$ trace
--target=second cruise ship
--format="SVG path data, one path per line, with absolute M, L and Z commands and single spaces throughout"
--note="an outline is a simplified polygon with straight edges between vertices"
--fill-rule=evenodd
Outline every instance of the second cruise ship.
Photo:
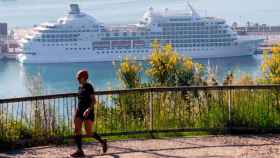
M 31 33 L 21 40 L 22 53 L 18 55 L 17 59 L 23 63 L 52 63 L 75 62 L 110 61 L 118 61 L 125 57 L 131 57 L 137 60 L 147 60 L 151 52 L 151 42 L 156 39 L 162 45 L 169 43 L 173 45 L 174 49 L 182 55 L 194 58 L 207 58 L 226 57 L 252 55 L 255 51 L 262 40 L 260 39 L 242 39 L 226 24 L 225 20 L 212 17 L 202 17 L 196 12 L 192 6 L 188 3 L 191 13 L 186 12 L 182 13 L 177 12 L 173 13 L 166 9 L 162 12 L 156 12 L 153 8 L 149 8 L 148 10 L 137 24 L 124 26 L 113 26 L 105 25 L 86 13 L 81 12 L 78 4 L 71 4 L 69 13 L 64 17 L 59 19 L 54 23 L 43 23 L 33 28 Z

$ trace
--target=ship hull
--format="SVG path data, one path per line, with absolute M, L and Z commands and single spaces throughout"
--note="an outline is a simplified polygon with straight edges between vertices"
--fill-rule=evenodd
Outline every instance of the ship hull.
M 98 52 L 89 50 L 80 52 L 79 51 L 67 52 L 62 49 L 42 49 L 37 51 L 33 54 L 20 54 L 17 58 L 20 62 L 25 63 L 61 63 L 84 62 L 91 62 L 114 61 L 120 61 L 124 58 L 127 57 L 134 60 L 149 60 L 151 49 L 147 49 L 143 50 L 139 49 L 128 49 L 129 53 L 116 53 L 116 51 L 110 50 L 103 50 L 105 53 Z M 176 51 L 180 53 L 180 55 L 190 57 L 194 59 L 213 58 L 233 57 L 240 56 L 244 56 L 253 55 L 257 48 L 257 42 L 248 42 L 244 43 L 234 46 L 201 48 L 175 48 Z

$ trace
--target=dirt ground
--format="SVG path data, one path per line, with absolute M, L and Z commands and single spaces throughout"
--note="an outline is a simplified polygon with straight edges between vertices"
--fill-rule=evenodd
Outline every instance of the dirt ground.
M 83 145 L 86 157 L 93 158 L 280 158 L 280 135 L 267 135 L 265 136 L 206 136 L 187 138 L 175 138 L 159 139 L 137 140 L 133 139 L 129 140 L 114 141 L 110 141 L 108 153 L 103 155 L 100 154 L 101 149 L 100 145 L 95 143 Z M 30 148 L 22 150 L 12 151 L 5 153 L 0 153 L 0 158 L 4 157 L 7 158 L 11 157 L 12 158 L 65 158 L 70 157 L 69 154 L 75 150 L 75 146 L 46 146 L 42 147 Z

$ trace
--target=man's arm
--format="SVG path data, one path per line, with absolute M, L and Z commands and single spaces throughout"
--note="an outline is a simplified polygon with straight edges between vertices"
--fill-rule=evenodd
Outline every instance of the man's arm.
M 88 116 L 91 110 L 93 110 L 94 106 L 96 102 L 96 100 L 95 95 L 91 95 L 92 102 L 90 107 L 83 113 L 83 116 L 86 117 Z
M 92 102 L 92 106 L 96 104 L 96 98 L 94 94 L 91 95 Z

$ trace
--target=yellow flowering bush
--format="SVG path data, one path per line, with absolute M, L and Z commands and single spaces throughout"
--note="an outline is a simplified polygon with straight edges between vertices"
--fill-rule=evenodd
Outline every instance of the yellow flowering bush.
M 185 57 L 187 58 L 182 58 L 181 61 L 181 65 L 179 69 L 177 71 L 178 86 L 184 86 L 191 85 L 193 81 L 194 71 L 194 64 L 191 58 Z
M 183 57 L 173 50 L 172 44 L 168 44 L 164 45 L 161 49 L 159 42 L 155 40 L 151 45 L 153 49 L 152 53 L 150 57 L 150 65 L 146 72 L 151 79 L 154 84 L 162 86 L 181 86 L 190 85 L 192 84 L 194 79 L 194 75 L 197 74 L 197 78 L 200 78 L 202 75 L 203 67 L 201 64 L 193 63 L 192 59 L 187 57 Z
M 263 75 L 263 82 L 268 83 L 276 84 L 280 84 L 280 45 L 277 45 L 272 48 L 272 53 L 270 56 L 268 53 L 264 53 L 264 59 L 261 67 Z
M 166 44 L 163 48 L 160 48 L 158 41 L 154 41 L 151 46 L 152 46 L 153 50 L 150 57 L 150 66 L 146 71 L 149 77 L 152 79 L 153 83 L 163 85 L 174 85 L 174 81 L 176 80 L 176 71 L 178 67 L 178 63 L 179 57 L 178 53 L 175 52 L 170 44 Z
M 126 88 L 133 88 L 143 86 L 185 86 L 193 84 L 198 85 L 203 82 L 202 80 L 203 72 L 203 68 L 202 64 L 194 63 L 191 58 L 185 57 L 180 56 L 173 48 L 171 44 L 167 44 L 161 47 L 159 42 L 155 39 L 150 46 L 153 48 L 149 59 L 149 64 L 146 68 L 146 73 L 150 79 L 148 83 L 144 84 L 140 83 L 140 74 L 142 67 L 134 61 L 126 59 L 123 60 L 120 64 L 118 72 L 119 79 L 125 84 Z
M 134 88 L 139 87 L 140 83 L 140 78 L 141 66 L 134 61 L 127 58 L 125 58 L 120 64 L 118 72 L 119 79 L 123 82 L 126 88 Z
M 192 70 L 194 65 L 191 58 L 187 58 L 183 60 L 183 67 L 188 70 Z

